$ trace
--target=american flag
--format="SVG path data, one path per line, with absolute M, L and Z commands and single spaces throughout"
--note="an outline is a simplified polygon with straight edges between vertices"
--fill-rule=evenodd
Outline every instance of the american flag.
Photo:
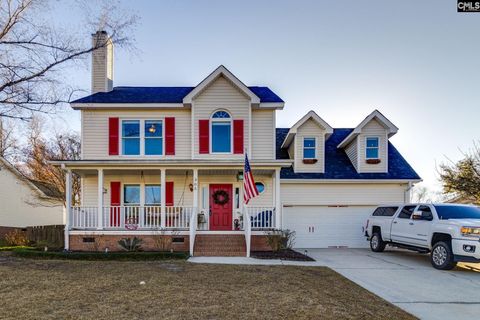
M 244 183 L 243 184 L 243 188 L 244 200 L 245 204 L 248 204 L 249 200 L 259 195 L 259 193 L 255 184 L 254 180 L 249 163 L 247 154 L 245 154 L 244 176 L 243 179 Z

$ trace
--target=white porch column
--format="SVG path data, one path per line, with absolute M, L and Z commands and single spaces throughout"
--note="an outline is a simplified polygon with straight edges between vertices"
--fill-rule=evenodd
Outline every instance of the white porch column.
M 275 228 L 277 229 L 281 229 L 281 209 L 280 180 L 280 168 L 279 168 L 275 170 L 275 180 L 274 178 L 275 184 Z
M 166 170 L 164 169 L 160 169 L 160 175 L 161 195 L 161 227 L 162 229 L 166 227 Z
M 104 198 L 103 194 L 104 186 L 104 174 L 103 169 L 98 169 L 98 196 L 97 194 L 98 199 L 97 220 L 97 229 L 99 230 L 103 229 L 103 214 Z
M 65 205 L 66 209 L 65 224 L 64 248 L 65 250 L 69 250 L 69 235 L 70 221 L 72 209 L 71 210 L 72 204 L 72 173 L 70 169 L 67 169 L 65 177 L 66 181 L 65 182 Z
M 198 203 L 198 169 L 193 169 L 193 207 L 197 210 L 199 206 Z

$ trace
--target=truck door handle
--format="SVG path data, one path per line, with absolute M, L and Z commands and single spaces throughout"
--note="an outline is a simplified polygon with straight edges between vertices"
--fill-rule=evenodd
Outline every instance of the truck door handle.
M 412 222 L 410 222 L 409 225 L 414 225 L 414 223 Z
M 397 221 L 393 221 L 394 224 L 397 224 Z

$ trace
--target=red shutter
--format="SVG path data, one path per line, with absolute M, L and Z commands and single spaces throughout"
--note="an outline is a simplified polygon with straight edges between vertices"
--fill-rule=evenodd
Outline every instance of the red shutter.
M 105 222 L 107 227 L 116 227 L 120 226 L 120 208 L 118 207 L 112 207 L 115 206 L 120 206 L 121 204 L 121 182 L 115 181 L 111 181 L 110 186 L 110 191 L 111 195 L 110 198 L 110 205 L 112 206 L 110 209 L 110 220 L 109 222 Z
M 234 120 L 233 122 L 234 148 L 234 154 L 243 154 L 244 150 L 244 120 Z
M 199 120 L 199 153 L 202 154 L 208 154 L 209 152 L 209 120 Z
M 119 153 L 119 118 L 109 118 L 109 155 L 118 155 Z
M 166 117 L 165 120 L 165 155 L 175 155 L 175 118 L 173 117 Z
M 174 204 L 174 182 L 166 182 L 165 187 L 166 198 L 165 200 L 166 206 L 173 206 Z

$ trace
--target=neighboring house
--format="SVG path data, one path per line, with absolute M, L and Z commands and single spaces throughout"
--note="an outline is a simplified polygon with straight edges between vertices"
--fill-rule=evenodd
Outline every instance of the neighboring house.
M 67 171 L 67 184 L 73 172 L 80 175 L 82 187 L 81 207 L 69 207 L 69 245 L 71 250 L 89 250 L 92 241 L 100 241 L 94 248 L 114 250 L 119 238 L 136 236 L 144 238 L 147 250 L 152 247 L 159 232 L 173 238 L 174 249 L 189 250 L 195 254 L 245 254 L 245 250 L 265 250 L 265 231 L 273 229 L 290 229 L 296 232 L 296 247 L 316 248 L 335 246 L 362 247 L 367 246 L 361 230 L 366 218 L 376 205 L 383 203 L 409 202 L 411 186 L 421 179 L 388 140 L 399 129 L 378 111 L 374 111 L 353 129 L 334 129 L 312 110 L 290 128 L 276 128 L 276 112 L 284 108 L 284 101 L 268 87 L 247 86 L 221 65 L 195 87 L 113 87 L 113 51 L 110 45 L 95 52 L 92 61 L 92 94 L 72 102 L 73 109 L 81 111 L 82 159 L 77 161 L 58 161 Z M 260 195 L 243 208 L 242 179 L 245 152 L 247 152 Z M 103 39 L 108 35 L 99 31 L 92 37 Z M 242 223 L 251 218 L 251 226 Z
M 40 182 L 28 179 L 15 168 L 4 158 L 0 157 L 0 236 L 2 236 L 11 229 L 18 228 L 23 228 L 28 226 L 49 225 L 59 225 L 64 223 L 64 207 L 61 193 L 55 188 Z

